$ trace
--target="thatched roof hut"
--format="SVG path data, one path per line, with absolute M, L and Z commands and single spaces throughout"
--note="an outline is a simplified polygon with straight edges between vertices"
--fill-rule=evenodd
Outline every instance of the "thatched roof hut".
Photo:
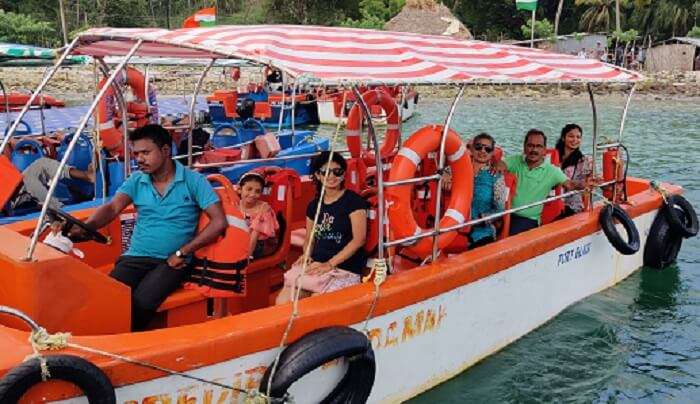
M 385 24 L 384 29 L 390 31 L 409 32 L 434 35 L 447 35 L 458 38 L 465 39 L 472 39 L 472 35 L 468 29 L 453 15 L 448 7 L 433 0 L 406 0 L 405 6 L 398 14 Z

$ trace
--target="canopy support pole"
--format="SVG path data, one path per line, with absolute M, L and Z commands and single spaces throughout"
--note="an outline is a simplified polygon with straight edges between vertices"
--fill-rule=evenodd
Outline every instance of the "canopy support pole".
M 534 44 L 535 28 L 535 13 L 536 9 L 533 9 L 532 12 L 532 16 L 531 35 L 530 48 L 534 48 Z
M 385 204 L 384 195 L 384 179 L 383 181 L 384 169 L 383 162 L 375 132 L 373 123 L 371 117 L 370 110 L 363 98 L 358 86 L 354 85 L 353 91 L 360 106 L 367 121 L 368 127 L 368 135 L 371 139 L 373 143 L 375 151 L 375 162 L 377 169 L 377 187 L 378 231 L 377 260 L 384 260 L 384 233 L 385 213 L 384 208 Z
M 128 142 L 129 132 L 128 125 L 129 121 L 128 112 L 128 107 L 124 92 L 128 79 L 127 65 L 125 63 L 120 70 L 122 71 L 124 85 L 117 84 L 115 88 L 115 94 L 120 94 L 117 96 L 120 103 L 120 108 L 122 111 L 122 130 L 124 153 L 124 179 L 128 178 L 130 174 L 130 167 L 131 163 L 128 151 Z
M 6 118 L 5 125 L 6 129 L 10 123 L 11 119 L 11 116 L 9 104 L 9 98 L 6 91 L 5 87 L 1 80 L 0 81 L 0 89 L 4 98 L 5 102 L 5 112 Z
M 282 75 L 282 91 L 280 109 L 280 115 L 278 121 L 278 126 L 277 135 L 278 137 L 282 129 L 284 116 L 285 106 L 285 101 L 286 103 L 285 97 L 286 93 L 285 91 L 287 84 L 287 74 L 285 71 L 281 71 Z M 268 102 L 272 110 L 272 106 L 269 96 L 272 89 L 269 82 L 267 83 L 268 89 L 267 87 L 268 95 Z M 266 76 L 264 79 L 267 80 Z
M 150 114 L 150 109 L 151 107 L 149 98 L 150 76 L 150 69 L 151 65 L 150 63 L 145 65 L 144 72 L 145 79 L 144 88 L 144 100 L 146 100 L 146 102 L 149 108 L 149 112 Z
M 40 96 L 40 119 L 42 131 L 41 133 L 44 137 L 46 135 L 46 131 L 45 118 L 44 110 L 45 102 L 43 92 Z M 48 74 L 49 70 L 48 67 L 44 72 L 42 77 Z
M 587 88 L 591 105 L 592 113 L 593 134 L 592 143 L 593 144 L 592 151 L 592 177 L 595 178 L 597 177 L 597 160 L 598 126 L 598 121 L 597 110 L 592 85 L 589 83 L 586 84 Z M 589 201 L 589 210 L 593 210 L 593 194 L 592 190 L 588 193 Z
M 56 173 L 52 179 L 38 219 L 24 261 L 31 261 L 40 234 L 42 229 L 42 225 L 46 216 L 50 200 L 54 192 L 62 172 L 80 136 L 74 134 L 60 162 Z M 121 70 L 142 44 L 143 40 L 139 39 L 111 74 L 86 112 L 76 130 L 76 134 L 82 133 L 85 128 L 90 117 L 109 87 Z
M 436 216 L 434 222 L 434 226 L 435 236 L 433 237 L 432 256 L 432 263 L 436 260 L 439 253 L 438 244 L 440 225 L 440 218 L 442 191 L 443 180 L 444 176 L 445 156 L 445 144 L 450 125 L 459 101 L 462 97 L 466 87 L 462 84 L 458 93 L 453 101 L 448 114 L 446 118 L 440 141 L 438 170 L 439 176 L 437 183 L 436 198 Z
M 79 37 L 76 37 L 67 47 L 51 69 L 47 71 L 47 73 L 30 97 L 18 115 L 3 139 L 2 144 L 0 144 L 0 154 L 3 153 L 10 139 L 14 134 L 21 120 L 30 108 L 32 104 L 51 78 L 54 76 L 58 69 L 76 45 L 77 45 Z
M 106 161 L 103 161 L 102 157 L 101 138 L 101 132 L 99 122 L 99 112 L 93 113 L 94 131 L 94 135 L 93 139 L 94 144 L 93 161 L 97 160 L 97 165 L 99 168 L 99 174 L 102 181 L 102 199 L 107 199 L 107 190 L 105 172 L 105 167 Z M 98 75 L 98 67 L 97 60 L 93 58 L 93 98 L 97 96 L 99 82 Z M 97 197 L 97 180 L 95 183 L 95 200 Z
M 625 106 L 622 113 L 618 137 L 618 143 L 622 143 L 623 134 L 626 121 L 627 115 L 631 101 L 636 89 L 636 84 L 632 84 L 626 100 Z
M 127 111 L 127 106 L 121 86 L 115 80 L 109 85 L 112 87 L 114 96 L 115 97 L 122 115 L 122 131 L 124 154 L 124 178 L 128 178 L 130 171 L 130 165 L 128 147 L 128 126 Z M 100 64 L 102 73 L 105 79 L 106 79 L 111 75 L 108 64 L 101 58 L 98 59 Z M 99 123 L 96 119 L 94 127 L 99 129 Z M 126 72 L 124 72 L 124 80 L 126 83 Z M 122 69 L 114 69 L 118 71 Z
M 291 132 L 293 136 L 295 132 L 295 117 L 296 101 L 297 87 L 298 85 L 296 80 L 292 86 L 292 90 L 291 97 L 292 97 L 291 104 L 291 117 L 290 115 L 291 123 Z M 285 91 L 283 88 L 283 92 Z
M 622 143 L 623 134 L 627 116 L 632 97 L 635 91 L 635 84 L 632 84 L 629 91 L 623 111 L 621 116 L 620 125 L 617 142 L 620 147 L 624 147 Z M 617 201 L 618 193 L 618 182 L 616 181 L 613 187 L 613 201 Z M 621 165 L 622 161 L 619 157 L 621 155 L 618 147 L 618 160 Z M 623 195 L 626 201 L 627 194 L 625 191 Z M 617 167 L 614 175 L 617 180 Z M 596 145 L 594 143 L 594 149 L 597 149 Z M 623 187 L 626 187 L 626 184 L 623 184 Z
M 209 62 L 204 69 L 197 82 L 190 102 L 189 111 L 190 117 L 189 121 L 188 134 L 188 156 L 187 158 L 188 166 L 191 167 L 193 162 L 192 148 L 193 148 L 193 134 L 195 116 L 194 116 L 197 97 L 199 92 L 201 89 L 204 80 L 209 71 L 214 64 L 217 59 L 213 58 Z
M 399 107 L 399 137 L 397 146 L 400 150 L 403 142 L 403 133 L 402 131 L 403 127 L 404 105 L 408 105 L 407 100 L 408 86 L 401 86 L 401 95 Z

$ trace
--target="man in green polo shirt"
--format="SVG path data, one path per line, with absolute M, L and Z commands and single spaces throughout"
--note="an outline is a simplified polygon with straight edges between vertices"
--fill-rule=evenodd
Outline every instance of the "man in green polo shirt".
M 110 276 L 132 288 L 132 329 L 136 331 L 145 329 L 160 305 L 187 277 L 187 258 L 197 250 L 213 242 L 225 231 L 227 224 L 225 215 L 219 198 L 206 178 L 171 159 L 171 136 L 162 126 L 153 124 L 136 130 L 129 135 L 132 146 L 131 150 L 139 168 L 123 183 L 109 203 L 103 205 L 86 221 L 87 225 L 97 229 L 109 224 L 129 205 L 133 204 L 137 213 L 137 220 L 129 248 L 116 262 Z M 209 217 L 210 223 L 200 232 L 195 235 L 201 211 Z
M 546 150 L 546 136 L 541 130 L 532 129 L 525 135 L 523 155 L 515 155 L 505 159 L 506 169 L 517 176 L 517 187 L 511 207 L 516 208 L 546 199 L 553 187 L 561 185 L 568 191 L 576 189 L 584 189 L 586 185 L 582 182 L 569 180 L 567 176 L 557 167 L 545 160 Z M 540 204 L 511 214 L 510 235 L 514 235 L 535 228 L 539 226 L 540 218 L 544 205 Z

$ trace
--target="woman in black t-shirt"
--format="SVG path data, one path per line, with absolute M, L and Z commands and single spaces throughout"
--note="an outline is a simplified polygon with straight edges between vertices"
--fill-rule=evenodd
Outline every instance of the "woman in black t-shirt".
M 348 165 L 340 154 L 334 153 L 329 164 L 329 152 L 323 152 L 311 162 L 311 169 L 317 185 L 318 196 L 327 170 L 329 171 L 325 184 L 325 192 L 314 234 L 314 241 L 309 239 L 319 201 L 318 197 L 307 206 L 306 239 L 304 245 L 304 252 L 311 241 L 311 251 L 308 265 L 301 282 L 301 287 L 307 294 L 329 292 L 360 283 L 363 269 L 367 263 L 363 248 L 366 236 L 367 208 L 366 202 L 357 194 L 344 188 L 344 175 Z M 284 286 L 277 299 L 277 304 L 287 303 L 292 299 L 293 289 L 302 270 L 303 254 L 286 274 Z

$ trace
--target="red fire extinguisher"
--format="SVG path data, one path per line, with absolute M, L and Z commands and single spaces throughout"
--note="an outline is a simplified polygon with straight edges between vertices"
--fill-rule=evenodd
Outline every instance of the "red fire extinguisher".
M 624 174 L 623 173 L 623 162 L 621 158 L 619 148 L 614 147 L 607 150 L 603 153 L 603 179 L 605 183 L 614 180 L 619 181 L 613 186 L 608 186 L 604 188 L 603 195 L 610 200 L 613 198 L 613 190 L 617 188 L 616 199 L 619 199 L 622 195 L 622 183 Z M 612 201 L 616 203 L 619 201 Z

